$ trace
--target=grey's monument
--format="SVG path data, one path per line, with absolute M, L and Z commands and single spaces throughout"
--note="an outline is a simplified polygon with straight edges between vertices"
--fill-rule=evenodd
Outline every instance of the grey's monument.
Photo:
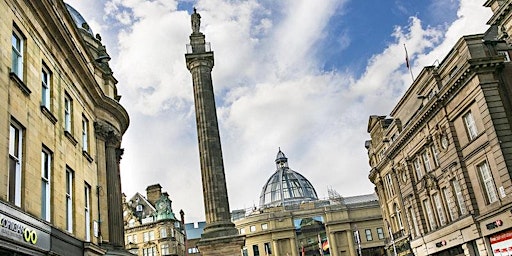
M 194 12 L 191 16 L 192 32 L 190 36 L 190 43 L 187 47 L 187 54 L 185 54 L 187 68 L 192 75 L 196 118 L 201 171 L 206 221 L 206 226 L 200 240 L 197 245 L 199 250 L 203 256 L 240 255 L 240 251 L 245 243 L 245 236 L 239 234 L 231 220 L 222 154 L 211 73 L 214 63 L 214 57 L 208 43 L 205 42 L 205 35 L 200 32 L 200 16 L 194 7 Z

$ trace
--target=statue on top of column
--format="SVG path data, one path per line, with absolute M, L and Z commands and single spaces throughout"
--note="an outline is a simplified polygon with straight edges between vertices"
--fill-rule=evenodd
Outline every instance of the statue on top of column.
M 200 22 L 201 16 L 197 12 L 196 8 L 193 8 L 194 12 L 191 16 L 192 29 L 193 33 L 201 33 L 199 32 L 200 28 Z

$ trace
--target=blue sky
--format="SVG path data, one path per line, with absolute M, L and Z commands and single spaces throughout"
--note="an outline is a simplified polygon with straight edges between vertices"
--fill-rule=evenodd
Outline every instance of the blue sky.
M 68 0 L 85 18 L 95 33 L 100 33 L 112 58 L 110 64 L 117 79 L 121 102 L 130 114 L 131 124 L 123 139 L 125 153 L 121 162 L 122 189 L 129 198 L 137 192 L 144 194 L 147 186 L 158 183 L 170 194 L 174 211 L 185 210 L 187 221 L 204 220 L 204 214 L 191 77 L 186 67 L 184 55 L 191 31 L 190 15 L 194 5 L 201 15 L 201 30 L 212 45 L 215 57 L 215 65 L 212 72 L 231 210 L 258 206 L 260 189 L 275 170 L 274 162 L 279 146 L 289 159 L 289 166 L 309 179 L 320 197 L 327 197 L 329 187 L 346 196 L 374 193 L 374 189 L 367 177 L 370 169 L 364 144 L 369 137 L 366 131 L 369 115 L 388 115 L 413 80 L 405 65 L 404 43 L 407 47 L 413 74 L 418 74 L 423 67 L 442 60 L 461 35 L 485 32 L 491 12 L 482 6 L 485 1 L 465 0 L 384 0 L 326 0 L 320 1 L 298 0 L 210 0 L 188 1 L 164 0 Z

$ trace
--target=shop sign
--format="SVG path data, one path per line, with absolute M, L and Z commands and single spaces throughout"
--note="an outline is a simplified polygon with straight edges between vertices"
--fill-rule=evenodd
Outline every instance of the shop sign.
M 486 224 L 486 228 L 489 230 L 490 230 L 494 229 L 503 225 L 503 224 L 502 220 L 496 220 L 496 221 Z
M 511 255 L 512 253 L 512 230 L 507 230 L 507 231 L 499 233 L 490 237 L 490 242 L 492 250 L 494 255 Z
M 444 240 L 443 240 L 439 242 L 438 241 L 435 245 L 437 246 L 435 247 L 441 247 L 446 245 L 448 243 Z
M 29 245 L 36 246 L 40 248 L 48 251 L 50 248 L 50 235 L 37 229 L 27 225 L 7 216 L 0 214 L 0 236 L 9 238 Z

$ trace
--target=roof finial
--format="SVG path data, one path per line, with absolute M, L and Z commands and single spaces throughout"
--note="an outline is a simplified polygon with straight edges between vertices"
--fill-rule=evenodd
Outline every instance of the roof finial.
M 201 33 L 199 32 L 200 28 L 200 21 L 201 17 L 198 12 L 197 14 L 197 10 L 195 7 L 193 8 L 194 12 L 191 16 L 191 20 L 193 33 Z

